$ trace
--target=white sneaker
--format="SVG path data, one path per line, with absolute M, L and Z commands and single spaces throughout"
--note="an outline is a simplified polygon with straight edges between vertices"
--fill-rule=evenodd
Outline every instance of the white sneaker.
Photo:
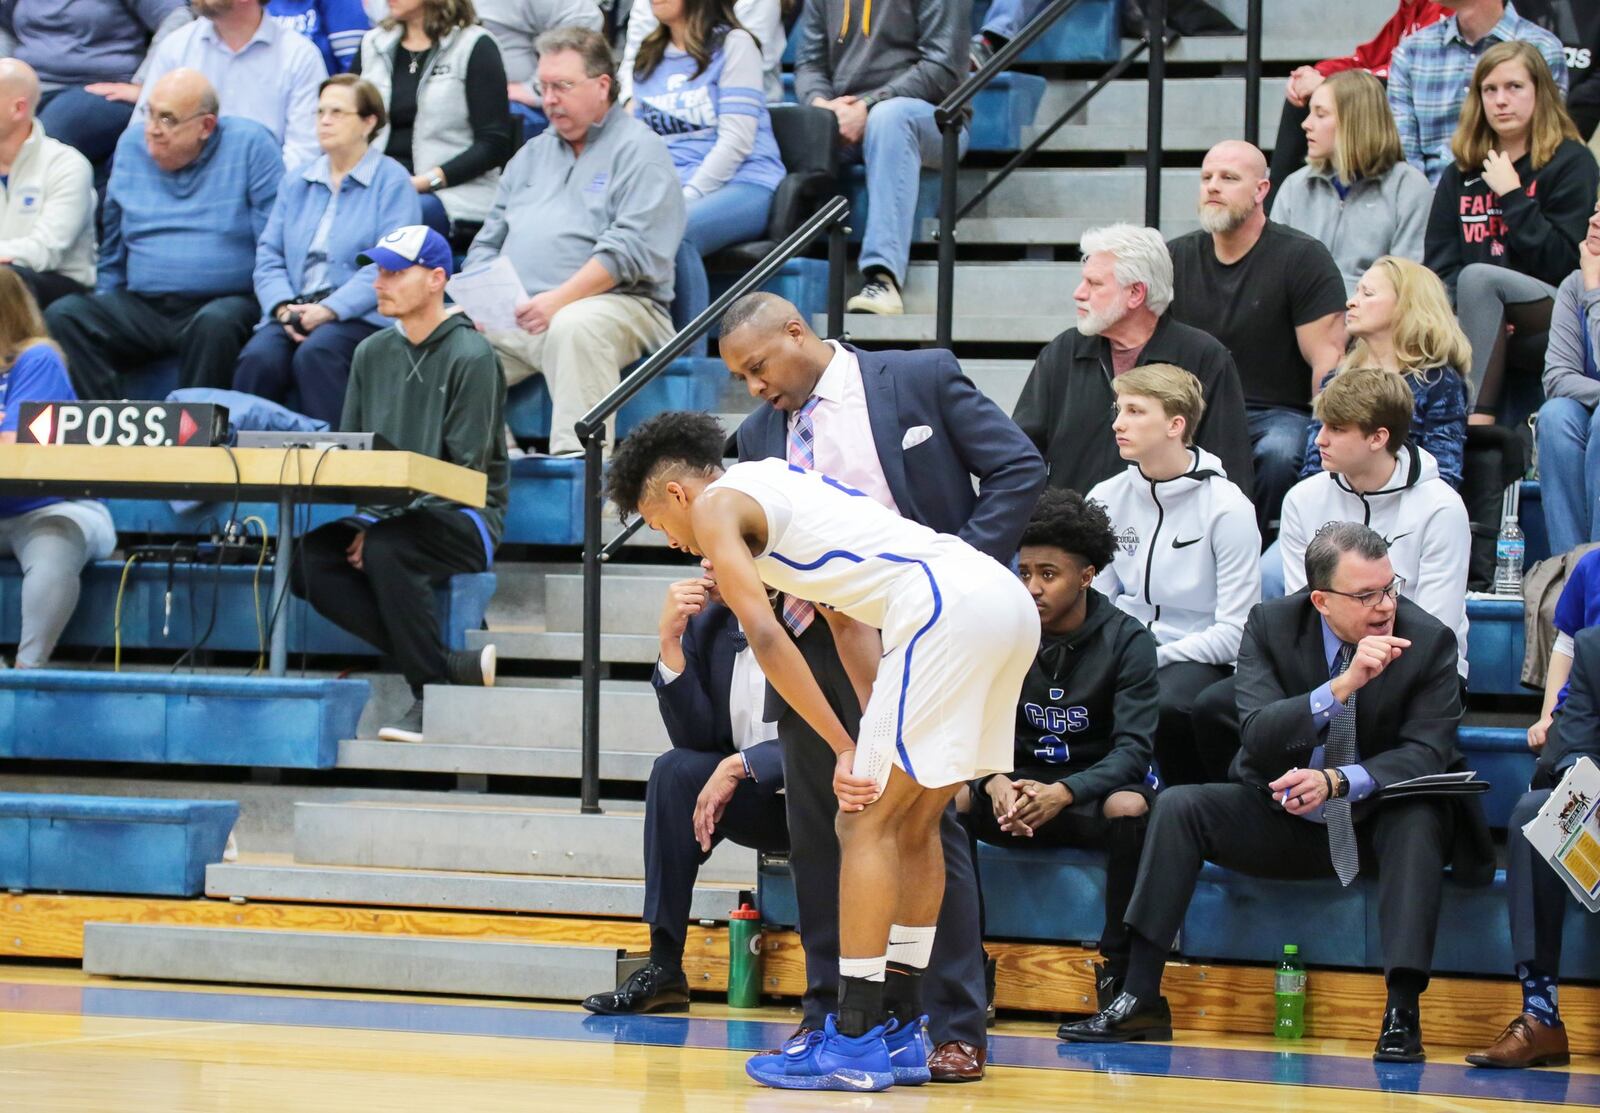
M 883 275 L 867 280 L 859 293 L 847 301 L 847 311 L 855 313 L 871 313 L 881 315 L 900 315 L 904 313 L 904 306 L 900 292 L 892 280 Z
M 397 724 L 382 727 L 377 734 L 380 740 L 394 742 L 419 743 L 424 742 L 423 727 L 423 700 L 417 699 Z
M 238 846 L 235 834 L 230 832 L 227 839 L 222 857 L 223 862 L 233 862 L 237 861 L 238 855 Z
M 497 651 L 495 645 L 491 644 L 483 647 L 480 653 L 480 669 L 483 679 L 483 686 L 491 688 L 495 685 L 497 662 Z

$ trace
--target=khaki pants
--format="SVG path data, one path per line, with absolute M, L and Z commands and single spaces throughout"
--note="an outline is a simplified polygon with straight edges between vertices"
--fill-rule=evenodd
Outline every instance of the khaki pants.
M 537 373 L 545 375 L 553 406 L 549 452 L 558 453 L 579 451 L 582 446 L 573 430 L 576 422 L 618 384 L 621 369 L 669 340 L 674 332 L 669 315 L 655 302 L 636 296 L 607 293 L 575 301 L 555 314 L 547 331 L 534 336 L 519 330 L 486 333 L 499 358 L 509 387 Z M 606 440 L 608 447 L 615 439 L 615 415 L 607 421 Z

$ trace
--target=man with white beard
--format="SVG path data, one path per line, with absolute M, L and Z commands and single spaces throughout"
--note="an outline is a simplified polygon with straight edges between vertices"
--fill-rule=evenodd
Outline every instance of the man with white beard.
M 1013 418 L 1046 458 L 1051 486 L 1083 491 L 1125 470 L 1110 425 L 1115 406 L 1113 379 L 1138 365 L 1168 362 L 1198 377 L 1206 407 L 1195 437 L 1196 444 L 1220 458 L 1229 476 L 1248 492 L 1251 484 L 1250 438 L 1238 371 L 1225 345 L 1207 333 L 1175 320 L 1165 312 L 1172 298 L 1173 270 L 1167 247 L 1158 231 L 1125 223 L 1087 231 L 1082 238 L 1083 278 L 1074 292 L 1077 326 L 1060 334 L 1040 353 L 1017 402 Z
M 1169 242 L 1175 280 L 1171 314 L 1179 321 L 1211 333 L 1231 351 L 1243 386 L 1254 465 L 1254 501 L 1263 538 L 1273 533 L 1284 496 L 1297 480 L 1304 453 L 1310 403 L 1322 379 L 1341 360 L 1345 345 L 1343 282 L 1337 264 L 1321 241 L 1267 219 L 1262 205 L 1270 188 L 1266 160 L 1259 148 L 1242 141 L 1225 141 L 1210 149 L 1202 163 L 1198 207 L 1200 229 Z

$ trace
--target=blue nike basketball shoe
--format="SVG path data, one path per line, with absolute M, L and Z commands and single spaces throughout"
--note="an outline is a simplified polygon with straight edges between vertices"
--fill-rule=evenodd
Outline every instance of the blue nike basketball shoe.
M 877 1026 L 858 1038 L 838 1034 L 835 1016 L 825 1018 L 824 1029 L 808 1033 L 804 1039 L 787 1044 L 782 1053 L 755 1056 L 746 1062 L 747 1074 L 760 1084 L 779 1089 L 872 1092 L 885 1090 L 894 1084 L 896 1072 L 885 1042 L 885 1026 Z

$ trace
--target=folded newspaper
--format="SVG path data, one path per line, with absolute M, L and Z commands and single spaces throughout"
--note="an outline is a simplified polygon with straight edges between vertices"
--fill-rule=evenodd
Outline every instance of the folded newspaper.
M 1563 879 L 1582 904 L 1591 912 L 1600 911 L 1600 811 L 1600 768 L 1585 756 L 1571 767 L 1534 819 L 1522 828 L 1530 844 Z

